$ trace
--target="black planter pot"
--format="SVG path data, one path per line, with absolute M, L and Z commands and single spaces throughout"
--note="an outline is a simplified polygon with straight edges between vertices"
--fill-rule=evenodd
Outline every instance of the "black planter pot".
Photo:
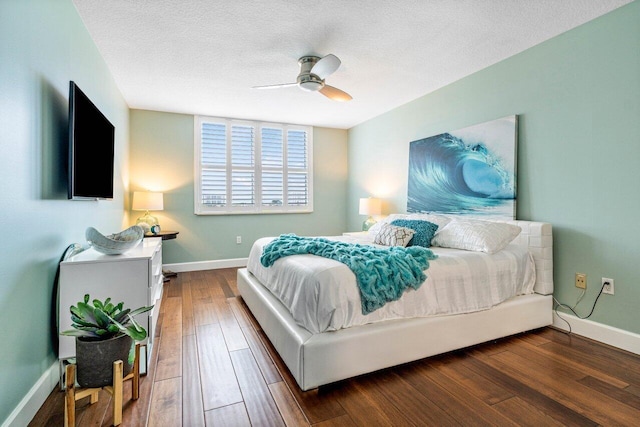
M 133 357 L 130 364 L 129 355 L 132 354 L 133 344 L 133 339 L 126 334 L 116 337 L 101 341 L 88 341 L 76 336 L 76 348 L 77 382 L 82 387 L 101 387 L 112 384 L 113 380 L 113 361 L 122 360 L 123 364 L 123 375 L 126 376 L 132 371 L 133 363 Z

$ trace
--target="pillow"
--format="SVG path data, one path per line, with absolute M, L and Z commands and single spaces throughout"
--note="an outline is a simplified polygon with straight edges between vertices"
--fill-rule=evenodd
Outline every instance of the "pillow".
M 413 220 L 418 220 L 427 221 L 432 223 L 438 226 L 438 231 L 437 229 L 436 234 L 453 219 L 452 218 L 441 214 L 421 213 L 411 213 L 413 214 L 408 214 L 402 219 Z
M 374 224 L 369 230 L 369 234 L 374 237 L 379 231 L 381 226 L 386 223 L 390 223 L 398 219 L 419 220 L 428 221 L 439 226 L 436 234 L 449 222 L 451 221 L 451 218 L 447 216 L 439 214 L 421 213 L 400 214 L 396 213 L 395 214 L 391 214 Z
M 376 235 L 374 239 L 374 243 L 389 246 L 399 246 L 406 247 L 406 246 L 415 234 L 415 231 L 409 228 L 395 226 L 387 223 L 383 223 L 380 228 L 380 231 Z
M 415 231 L 412 239 L 407 246 L 420 246 L 428 248 L 431 244 L 431 242 L 439 226 L 428 221 L 407 219 L 398 219 L 391 222 L 391 225 L 409 228 Z
M 521 228 L 515 225 L 504 223 L 476 220 L 462 220 L 454 219 L 435 235 L 431 243 L 435 246 L 493 253 L 500 251 L 510 243 L 520 233 Z
M 380 229 L 384 224 L 388 224 L 392 222 L 393 220 L 401 218 L 405 218 L 407 216 L 404 214 L 391 214 L 386 217 L 380 220 L 370 227 L 368 231 L 371 236 L 375 236 L 380 230 Z

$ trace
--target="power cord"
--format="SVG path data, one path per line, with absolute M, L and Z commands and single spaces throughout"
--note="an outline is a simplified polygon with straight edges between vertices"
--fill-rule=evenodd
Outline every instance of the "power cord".
M 81 252 L 87 248 L 75 242 L 67 247 L 59 259 L 54 279 L 52 291 L 51 304 L 50 327 L 53 347 L 56 354 L 58 353 L 59 331 L 59 287 L 60 263 Z
M 560 303 L 554 296 L 553 299 L 556 304 L 554 308 L 554 311 L 557 317 L 562 320 L 566 323 L 569 329 L 568 334 L 572 334 L 572 329 L 570 323 L 566 319 L 562 317 L 558 311 L 558 308 L 564 308 L 570 310 L 574 315 L 580 319 L 586 319 L 590 317 L 593 313 L 595 309 L 597 303 L 604 290 L 605 286 L 609 285 L 609 282 L 604 282 L 598 294 L 588 315 L 583 317 L 578 314 L 575 310 L 576 306 L 580 303 L 586 292 L 586 290 L 583 290 L 582 293 L 575 304 L 572 307 L 566 304 Z
M 575 309 L 576 307 L 581 301 L 586 294 L 586 289 L 582 289 L 581 293 L 575 304 L 570 308 Z

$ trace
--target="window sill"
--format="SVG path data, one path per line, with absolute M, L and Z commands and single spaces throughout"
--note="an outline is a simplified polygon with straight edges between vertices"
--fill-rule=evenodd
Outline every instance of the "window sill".
M 220 215 L 266 215 L 289 214 L 308 214 L 313 213 L 313 208 L 308 210 L 300 210 L 278 211 L 273 210 L 263 211 L 212 211 L 198 212 L 194 212 L 194 214 L 199 216 Z

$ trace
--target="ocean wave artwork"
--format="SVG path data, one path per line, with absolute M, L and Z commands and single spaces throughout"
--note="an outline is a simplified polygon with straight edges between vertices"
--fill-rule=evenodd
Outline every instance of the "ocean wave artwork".
M 407 212 L 434 212 L 492 218 L 515 219 L 516 180 L 517 117 L 515 115 L 410 142 Z

